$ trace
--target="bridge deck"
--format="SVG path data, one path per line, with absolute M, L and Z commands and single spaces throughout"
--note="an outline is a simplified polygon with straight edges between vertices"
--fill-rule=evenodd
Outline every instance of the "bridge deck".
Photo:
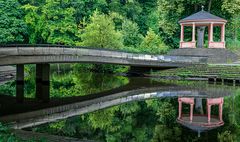
M 179 56 L 157 55 L 142 54 L 130 53 L 119 51 L 101 49 L 87 48 L 74 47 L 70 48 L 64 46 L 56 47 L 52 46 L 48 47 L 44 46 L 12 46 L 8 45 L 10 46 L 0 48 L 0 65 L 28 64 L 47 63 L 74 63 L 78 62 L 83 63 L 88 63 L 111 64 L 116 64 L 133 66 L 152 67 L 178 67 L 190 65 L 195 64 L 203 64 L 207 61 L 205 57 L 194 57 L 188 56 L 190 57 Z

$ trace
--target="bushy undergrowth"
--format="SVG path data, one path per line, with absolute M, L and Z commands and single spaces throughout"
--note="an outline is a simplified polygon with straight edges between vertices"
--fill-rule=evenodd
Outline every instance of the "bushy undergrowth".
M 231 50 L 239 50 L 240 52 L 240 41 L 238 40 L 227 39 L 226 43 L 226 47 Z

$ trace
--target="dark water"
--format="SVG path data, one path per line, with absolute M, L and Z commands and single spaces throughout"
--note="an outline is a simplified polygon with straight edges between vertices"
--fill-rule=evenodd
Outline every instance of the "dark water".
M 82 73 L 77 71 L 63 72 L 59 74 L 52 72 L 51 79 L 51 101 L 46 104 L 39 102 L 34 99 L 34 72 L 30 71 L 26 81 L 25 95 L 27 98 L 24 104 L 17 104 L 14 100 L 14 82 L 0 86 L 0 90 L 2 94 L 10 94 L 6 96 L 1 96 L 1 109 L 0 120 L 5 123 L 13 121 L 19 122 L 15 126 L 22 127 L 29 130 L 51 134 L 90 140 L 115 142 L 126 141 L 147 142 L 151 141 L 155 142 L 170 141 L 236 141 L 240 140 L 240 90 L 236 87 L 226 85 L 208 84 L 208 82 L 198 82 L 150 79 L 146 78 L 129 78 L 121 76 L 91 73 Z M 208 110 L 211 110 L 211 114 L 208 118 Z M 190 115 L 192 105 L 192 117 Z M 37 126 L 33 125 L 40 124 Z

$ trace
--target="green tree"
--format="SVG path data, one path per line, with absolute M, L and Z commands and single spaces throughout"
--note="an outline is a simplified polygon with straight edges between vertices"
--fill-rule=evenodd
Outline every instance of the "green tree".
M 224 133 L 218 133 L 218 141 L 221 142 L 234 142 L 234 139 L 232 134 L 230 133 L 232 132 L 226 131 L 222 132 Z
M 176 111 L 172 104 L 166 101 L 164 102 L 162 102 L 158 109 L 157 114 L 159 117 L 159 123 L 160 121 L 162 125 L 163 124 L 168 125 L 173 123 L 171 122 L 174 122 L 176 118 Z
M 93 15 L 90 18 L 90 22 L 83 31 L 83 34 L 79 35 L 82 40 L 82 42 L 78 44 L 80 45 L 87 46 L 91 46 L 96 47 L 103 48 L 120 49 L 122 46 L 123 48 L 123 43 L 122 34 L 118 31 L 115 30 L 115 26 L 113 20 L 108 15 L 102 14 L 101 14 L 97 11 L 95 11 Z
M 22 18 L 21 18 L 23 15 L 23 13 L 20 8 L 20 5 L 17 0 L 0 0 L 0 10 L 1 14 L 0 19 L 0 43 L 10 43 L 23 42 L 24 40 L 24 38 L 27 33 L 27 28 L 26 24 Z
M 154 142 L 167 142 L 178 141 L 176 142 L 180 141 L 179 142 L 181 141 L 181 133 L 182 133 L 180 128 L 179 127 L 175 127 L 169 128 L 168 126 L 164 125 L 156 125 L 153 137 L 151 141 Z
M 118 124 L 114 121 L 116 121 L 115 114 L 118 109 L 118 107 L 113 107 L 105 110 L 99 111 L 97 111 L 93 113 L 89 114 L 89 122 L 94 129 L 97 129 L 98 128 L 102 130 L 106 130 L 110 132 L 115 132 L 119 130 L 120 128 L 120 124 Z
M 142 10 L 141 6 L 137 0 L 111 0 L 111 2 L 110 0 L 108 4 L 109 6 L 109 10 L 113 12 L 120 13 L 125 17 L 128 19 L 133 20 L 131 21 L 135 21 L 139 18 L 139 14 L 143 11 Z
M 145 35 L 147 32 L 149 28 L 152 28 L 157 34 L 159 31 L 159 19 L 158 21 L 159 16 L 157 17 L 154 17 L 160 13 L 156 12 L 157 10 L 157 1 L 155 0 L 137 0 L 140 5 L 141 9 L 141 13 L 138 14 L 138 17 L 135 22 L 139 25 L 140 31 L 141 34 Z M 156 19 L 157 18 L 157 21 L 155 21 Z
M 147 51 L 152 53 L 156 53 L 160 54 L 165 53 L 167 52 L 168 48 L 164 43 L 160 37 L 159 35 L 158 37 L 157 33 L 156 35 L 152 29 L 149 29 L 148 33 L 147 31 L 147 34 L 143 40 L 143 41 L 140 46 L 141 47 L 143 51 Z
M 44 5 L 36 6 L 28 4 L 24 5 L 23 8 L 26 12 L 25 20 L 28 25 L 30 29 L 31 33 L 29 37 L 29 42 L 32 43 L 44 43 L 63 44 L 74 45 L 75 43 L 77 31 L 77 25 L 74 17 L 75 11 L 75 9 L 69 6 L 68 3 L 70 0 L 61 1 L 53 0 L 46 0 L 46 2 Z
M 170 36 L 174 35 L 177 29 L 179 29 L 178 21 L 182 15 L 185 9 L 184 4 L 184 0 L 175 0 L 171 1 L 167 0 L 158 0 L 158 12 L 160 17 L 159 18 L 159 25 L 161 30 L 165 33 Z
M 239 39 L 240 35 L 240 15 L 239 17 L 240 11 L 240 1 L 238 0 L 224 0 L 222 5 L 222 9 L 224 10 L 232 15 L 232 18 L 230 20 L 230 25 L 228 29 L 227 30 L 232 32 L 227 32 L 231 35 L 231 39 L 232 37 L 236 42 Z
M 29 35 L 28 39 L 30 44 L 31 43 L 42 43 L 43 41 L 42 32 L 43 34 L 45 30 L 44 25 L 45 27 L 45 20 L 43 16 L 38 15 L 39 7 L 34 6 L 29 4 L 25 5 L 22 8 L 25 10 L 26 14 L 24 18 L 26 23 L 28 24 Z
M 79 28 L 79 38 L 80 36 L 82 42 L 78 42 L 77 45 L 83 46 L 87 46 L 100 48 L 115 49 L 121 49 L 123 46 L 123 40 L 122 33 L 119 31 L 115 30 L 115 25 L 113 21 L 113 17 L 105 14 L 101 14 L 97 11 L 96 10 L 90 18 L 90 22 L 87 24 L 85 28 Z M 126 70 L 127 68 L 121 66 L 107 65 L 93 65 L 95 66 L 91 69 L 99 72 L 112 72 L 110 73 L 120 70 Z
M 69 4 L 75 9 L 75 13 L 74 16 L 77 22 L 78 22 L 85 18 L 88 19 L 90 15 L 92 15 L 97 8 L 98 10 L 106 13 L 108 10 L 107 2 L 104 0 L 72 0 L 68 2 L 70 3 Z
M 240 13 L 240 1 L 238 0 L 223 0 L 222 9 L 227 11 L 228 12 L 233 15 L 236 15 Z
M 139 32 L 139 28 L 137 24 L 129 20 L 125 20 L 122 25 L 122 29 L 124 44 L 125 46 L 138 47 L 141 42 L 141 41 L 143 37 Z
M 146 23 L 147 27 L 151 28 L 155 33 L 159 33 L 159 13 L 155 11 L 158 11 L 154 9 L 154 10 L 151 11 L 148 16 L 146 20 Z

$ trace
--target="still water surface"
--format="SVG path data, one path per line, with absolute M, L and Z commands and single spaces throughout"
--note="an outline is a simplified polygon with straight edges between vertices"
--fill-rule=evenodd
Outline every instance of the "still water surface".
M 44 104 L 33 102 L 34 94 L 35 90 L 34 77 L 33 73 L 28 76 L 26 80 L 25 96 L 28 98 L 24 105 L 7 105 L 5 101 L 0 101 L 1 105 L 1 121 L 6 116 L 13 116 L 18 113 L 27 113 L 42 110 L 52 115 L 47 115 L 49 122 L 41 125 L 24 129 L 45 133 L 91 140 L 104 141 L 135 141 L 139 142 L 144 141 L 154 141 L 219 141 L 223 140 L 230 141 L 235 141 L 239 140 L 240 132 L 240 92 L 237 87 L 228 86 L 226 85 L 208 84 L 208 82 L 198 82 L 150 79 L 133 77 L 129 78 L 121 76 L 91 73 L 82 73 L 74 71 L 59 74 L 54 72 L 51 76 L 51 100 L 49 104 Z M 14 82 L 9 83 L 1 86 L 0 91 L 4 94 L 10 94 L 6 97 L 10 103 L 14 96 Z M 53 110 L 57 107 L 60 111 L 56 115 Z M 40 119 L 27 121 L 28 125 L 33 121 L 40 122 Z M 47 116 L 39 115 L 34 118 L 43 118 Z

